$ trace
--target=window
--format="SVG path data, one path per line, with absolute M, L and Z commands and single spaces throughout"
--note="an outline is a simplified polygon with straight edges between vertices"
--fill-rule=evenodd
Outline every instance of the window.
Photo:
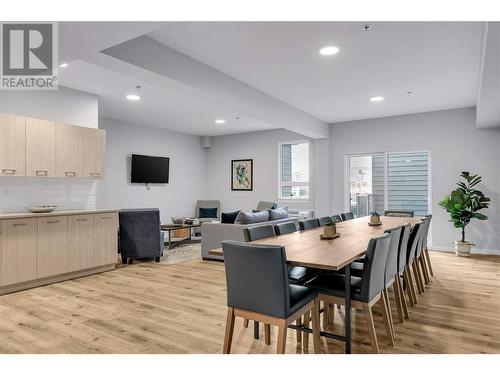
M 429 184 L 430 156 L 428 152 L 403 152 L 401 153 L 384 153 L 357 155 L 349 155 L 348 160 L 348 208 L 356 217 L 367 216 L 372 211 L 383 213 L 385 209 L 404 210 L 413 210 L 415 215 L 425 215 L 429 213 L 429 194 L 430 188 Z
M 279 158 L 280 162 L 279 179 L 279 199 L 309 199 L 309 142 L 305 141 L 303 142 L 293 142 L 281 143 L 279 147 Z

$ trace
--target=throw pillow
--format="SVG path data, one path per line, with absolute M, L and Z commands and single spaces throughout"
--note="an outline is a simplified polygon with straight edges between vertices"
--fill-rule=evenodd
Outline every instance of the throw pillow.
M 269 220 L 277 220 L 281 219 L 288 218 L 288 207 L 282 207 L 280 208 L 274 209 L 270 209 L 269 212 Z
M 269 212 L 267 211 L 262 211 L 254 213 L 240 211 L 238 214 L 235 221 L 235 224 L 249 224 L 263 222 L 268 221 L 269 217 Z
M 199 208 L 199 218 L 217 218 L 217 207 L 213 208 Z
M 240 212 L 240 210 L 237 211 L 228 213 L 222 213 L 221 216 L 221 223 L 231 224 L 235 224 L 234 223 L 237 217 Z

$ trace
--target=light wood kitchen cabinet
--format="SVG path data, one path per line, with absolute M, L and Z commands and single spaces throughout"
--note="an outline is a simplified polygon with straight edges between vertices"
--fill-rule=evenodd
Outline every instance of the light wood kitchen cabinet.
M 64 177 L 83 178 L 83 164 L 82 160 L 83 154 L 83 138 L 84 128 L 75 126 L 58 123 L 56 123 L 55 128 L 56 139 L 55 143 L 56 163 L 56 177 Z
M 118 222 L 117 213 L 104 213 L 95 215 L 95 249 L 94 258 L 97 262 L 96 266 L 103 264 L 115 264 L 117 261 L 117 242 Z
M 54 177 L 56 174 L 56 168 L 55 145 L 56 137 L 55 122 L 31 118 L 26 118 L 26 176 L 31 176 Z
M 37 219 L 38 231 L 37 245 L 38 251 L 37 256 L 38 278 L 43 278 L 68 272 L 68 220 L 66 216 L 53 216 L 49 217 L 42 217 Z
M 106 132 L 101 129 L 81 128 L 83 141 L 82 151 L 83 153 L 83 178 L 102 179 L 105 175 L 106 145 Z
M 4 285 L 19 283 L 36 279 L 37 277 L 37 222 L 35 218 L 24 218 L 20 219 L 14 219 L 2 220 L 2 243 L 1 250 L 2 254 L 1 275 L 1 284 Z
M 95 267 L 97 262 L 93 258 L 95 255 L 95 232 L 94 215 L 90 214 L 86 215 L 76 215 L 68 217 L 68 271 L 70 272 L 88 268 Z
M 0 114 L 0 175 L 7 176 L 25 176 L 26 137 L 25 117 L 8 114 Z

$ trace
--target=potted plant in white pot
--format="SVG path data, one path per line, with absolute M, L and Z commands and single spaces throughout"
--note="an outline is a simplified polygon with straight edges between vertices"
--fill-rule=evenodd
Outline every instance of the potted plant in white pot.
M 490 198 L 486 197 L 483 193 L 475 188 L 481 181 L 481 176 L 477 175 L 470 175 L 470 173 L 463 171 L 460 176 L 466 181 L 459 181 L 457 189 L 453 191 L 438 204 L 447 211 L 451 216 L 451 221 L 455 228 L 461 229 L 462 235 L 460 241 L 454 241 L 456 255 L 461 256 L 469 256 L 471 248 L 475 244 L 465 240 L 465 229 L 472 219 L 486 220 L 487 216 L 478 212 L 478 211 L 489 207 Z

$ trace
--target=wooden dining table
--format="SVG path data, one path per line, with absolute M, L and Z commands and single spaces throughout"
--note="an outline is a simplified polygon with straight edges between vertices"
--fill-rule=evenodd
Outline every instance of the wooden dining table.
M 397 217 L 381 216 L 381 226 L 369 226 L 370 217 L 367 216 L 335 224 L 340 237 L 329 240 L 324 240 L 319 237 L 323 232 L 323 228 L 315 228 L 283 235 L 252 241 L 256 244 L 277 245 L 284 246 L 287 259 L 287 264 L 323 270 L 337 270 L 344 269 L 346 278 L 350 278 L 350 264 L 355 260 L 365 254 L 368 242 L 373 238 L 383 235 L 384 231 L 408 223 L 412 225 L 420 221 L 422 217 Z M 345 342 L 345 353 L 351 353 L 351 283 L 345 283 L 345 332 L 344 336 L 334 334 L 327 332 L 321 332 L 322 336 L 340 340 Z M 208 251 L 213 255 L 223 255 L 222 247 Z M 309 332 L 308 328 L 293 326 L 292 328 L 302 331 Z

